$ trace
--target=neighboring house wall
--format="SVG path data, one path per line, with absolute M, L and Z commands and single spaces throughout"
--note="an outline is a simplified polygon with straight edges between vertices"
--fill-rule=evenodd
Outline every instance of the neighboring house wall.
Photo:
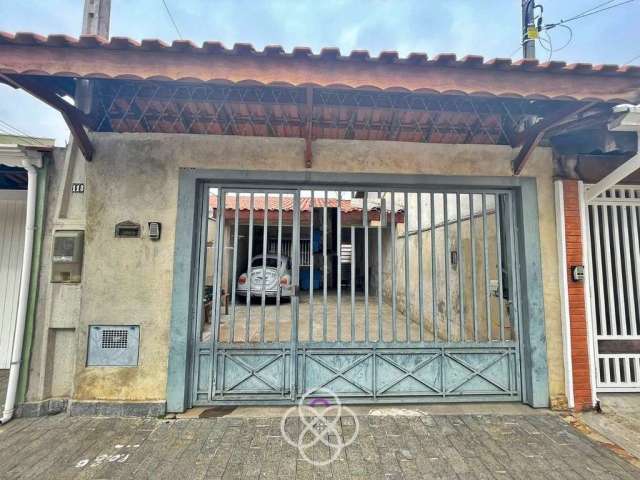
M 20 286 L 26 215 L 26 191 L 20 190 L 0 190 L 0 369 L 6 369 L 10 367 L 14 334 L 17 316 L 18 300 Z
M 179 168 L 226 169 L 264 171 L 305 171 L 304 162 L 305 141 L 300 139 L 191 135 L 147 134 L 91 134 L 96 151 L 92 162 L 83 164 L 87 174 L 85 256 L 78 328 L 73 351 L 75 370 L 73 399 L 85 400 L 164 401 L 166 394 L 174 246 L 178 198 Z M 447 145 L 394 142 L 317 140 L 313 142 L 313 171 L 324 172 L 455 175 L 511 176 L 511 162 L 516 151 L 506 146 Z M 551 400 L 554 405 L 564 401 L 564 384 L 552 175 L 551 149 L 539 148 L 534 151 L 523 176 L 536 176 L 540 221 L 542 272 Z M 141 325 L 141 343 L 138 367 L 86 367 L 87 329 L 92 324 Z M 162 240 L 153 243 L 144 234 L 142 239 L 115 239 L 113 233 L 114 224 L 130 219 L 146 227 L 148 221 L 162 221 Z M 65 302 L 64 298 L 52 295 L 50 301 L 55 305 Z M 50 251 L 43 256 L 43 265 L 50 265 Z
M 469 224 L 469 219 L 461 221 L 461 250 L 457 245 L 457 226 L 455 221 L 449 220 L 448 231 L 450 251 L 458 251 L 459 265 L 449 265 L 449 278 L 451 305 L 450 337 L 452 341 L 460 341 L 460 295 L 459 272 L 460 264 L 464 263 L 464 315 L 465 333 L 464 337 L 467 341 L 473 339 L 474 327 L 472 312 L 472 289 L 471 246 Z M 435 320 L 438 340 L 446 340 L 447 310 L 445 283 L 444 226 L 436 222 L 435 231 L 436 259 L 436 301 L 437 310 Z M 488 331 L 485 299 L 487 299 L 485 286 L 482 235 L 482 218 L 477 216 L 474 220 L 474 241 L 476 253 L 475 272 L 476 281 L 477 321 L 477 334 L 480 341 L 486 340 Z M 432 303 L 433 291 L 431 227 L 422 230 L 423 317 L 426 339 L 433 338 L 433 326 Z M 409 283 L 410 317 L 413 322 L 420 323 L 418 287 L 419 283 L 419 252 L 418 233 L 416 229 L 409 233 Z M 404 243 L 406 238 L 403 225 L 399 223 L 395 248 L 396 276 L 396 299 L 401 325 L 406 314 L 405 261 Z M 383 235 L 383 289 L 385 302 L 390 303 L 392 299 L 392 283 L 391 276 L 393 256 L 390 232 L 386 231 Z M 487 217 L 487 239 L 489 280 L 497 280 L 498 276 L 497 268 L 495 215 L 491 212 Z M 491 339 L 499 338 L 499 299 L 491 292 L 488 298 L 492 322 Z M 506 307 L 504 311 L 505 337 L 511 339 Z M 373 260 L 371 270 L 377 272 L 377 258 Z M 377 273 L 370 283 L 377 286 Z

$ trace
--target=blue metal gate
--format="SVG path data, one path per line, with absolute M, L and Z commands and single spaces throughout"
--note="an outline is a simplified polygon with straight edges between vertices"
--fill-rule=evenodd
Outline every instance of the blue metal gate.
M 513 220 L 513 200 L 510 190 L 441 189 L 374 191 L 342 189 L 289 190 L 210 187 L 201 237 L 202 250 L 193 375 L 193 404 L 290 403 L 309 391 L 331 390 L 347 402 L 520 401 L 520 377 L 517 266 Z

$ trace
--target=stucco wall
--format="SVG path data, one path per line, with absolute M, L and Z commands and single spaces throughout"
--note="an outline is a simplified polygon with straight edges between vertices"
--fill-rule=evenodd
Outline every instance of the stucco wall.
M 40 272 L 38 282 L 38 296 L 35 321 L 33 329 L 33 342 L 29 364 L 27 391 L 25 401 L 31 402 L 53 397 L 68 397 L 72 394 L 74 371 L 76 360 L 76 328 L 80 312 L 80 304 L 82 284 L 51 283 L 51 266 L 54 231 L 59 230 L 83 230 L 84 195 L 80 194 L 63 199 L 64 183 L 84 182 L 84 173 L 64 168 L 69 156 L 76 154 L 72 151 L 55 148 L 47 172 L 44 222 Z M 73 162 L 83 170 L 83 163 Z
M 248 137 L 144 134 L 93 134 L 96 150 L 94 160 L 87 165 L 87 213 L 84 273 L 74 398 L 79 399 L 141 400 L 165 399 L 171 300 L 171 284 L 179 168 L 274 170 L 304 170 L 304 140 L 295 139 L 257 138 Z M 516 152 L 507 146 L 436 145 L 393 142 L 320 140 L 313 143 L 313 170 L 327 172 L 369 172 L 403 174 L 482 175 L 511 175 L 510 162 Z M 543 279 L 551 398 L 562 396 L 564 388 L 553 197 L 551 150 L 537 148 L 522 175 L 537 177 L 543 269 Z M 87 325 L 102 324 L 141 324 L 140 366 L 136 368 L 85 368 Z M 124 219 L 141 223 L 146 230 L 147 221 L 159 221 L 163 223 L 162 240 L 152 243 L 144 234 L 142 239 L 114 239 L 113 226 Z
M 398 224 L 394 256 L 390 232 L 386 231 L 382 238 L 383 260 L 383 295 L 386 302 L 391 303 L 393 294 L 392 261 L 396 262 L 396 299 L 398 311 L 402 316 L 406 316 L 406 302 L 405 269 L 408 264 L 409 278 L 409 305 L 410 319 L 417 324 L 420 320 L 420 307 L 418 291 L 420 278 L 418 231 L 414 231 L 405 237 L 403 224 Z M 449 332 L 451 341 L 472 340 L 474 335 L 471 254 L 471 244 L 468 219 L 461 221 L 461 246 L 457 246 L 457 223 L 449 219 L 448 234 L 449 252 L 456 251 L 460 260 L 458 265 L 449 264 L 450 311 Z M 431 339 L 435 324 L 438 339 L 447 341 L 447 312 L 445 248 L 444 225 L 436 225 L 434 234 L 435 240 L 435 255 L 436 315 L 433 323 L 432 304 L 433 293 L 431 228 L 422 231 L 423 318 L 426 338 Z M 477 312 L 476 316 L 478 341 L 487 341 L 488 334 L 486 302 L 488 301 L 491 321 L 491 339 L 496 340 L 500 338 L 499 299 L 493 292 L 486 293 L 485 282 L 482 217 L 475 219 L 475 236 L 474 241 L 476 257 L 475 274 Z M 495 218 L 492 210 L 487 215 L 487 269 L 489 282 L 498 279 Z M 460 293 L 459 270 L 463 263 L 464 306 L 464 339 L 460 335 Z M 507 308 L 503 303 L 503 319 L 506 339 L 512 339 Z M 404 242 L 408 238 L 409 262 L 405 262 Z M 371 270 L 377 273 L 377 259 L 374 255 Z M 375 239 L 371 239 L 370 251 L 376 251 Z M 377 274 L 369 281 L 374 288 L 377 283 Z

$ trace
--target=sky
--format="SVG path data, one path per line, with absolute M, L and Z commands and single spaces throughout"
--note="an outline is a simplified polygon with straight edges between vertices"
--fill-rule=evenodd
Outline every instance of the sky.
M 443 53 L 483 55 L 486 59 L 501 57 L 521 58 L 519 47 L 521 14 L 518 0 L 213 0 L 166 0 L 181 36 L 198 44 L 206 40 L 219 41 L 229 48 L 235 43 L 251 43 L 258 51 L 267 45 L 282 45 L 287 52 L 297 46 L 307 46 L 317 53 L 324 47 L 338 47 L 343 55 L 361 48 L 375 56 L 381 51 L 397 51 L 402 57 L 414 52 L 425 52 L 431 57 Z M 574 30 L 571 44 L 560 50 L 569 40 L 569 30 L 558 28 L 549 31 L 554 51 L 551 59 L 572 62 L 625 64 L 640 54 L 640 0 L 632 0 L 627 4 L 568 24 Z M 83 0 L 0 0 L 0 31 L 79 35 L 82 21 Z M 0 84 L 0 134 L 9 125 L 31 136 L 55 138 L 57 145 L 63 146 L 68 140 L 68 130 L 57 112 L 22 92 Z M 127 36 L 135 39 L 158 38 L 170 43 L 179 36 L 160 0 L 112 0 L 110 36 Z M 601 3 L 611 4 L 622 1 L 583 0 L 537 0 L 544 8 L 543 23 L 552 23 L 569 18 Z M 542 61 L 548 60 L 549 53 L 537 45 L 537 56 Z M 640 56 L 632 62 L 640 64 Z

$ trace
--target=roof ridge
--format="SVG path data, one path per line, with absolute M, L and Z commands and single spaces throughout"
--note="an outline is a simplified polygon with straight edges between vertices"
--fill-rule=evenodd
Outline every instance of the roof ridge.
M 570 64 L 560 61 L 545 62 L 529 59 L 522 59 L 514 62 L 509 58 L 497 58 L 487 59 L 480 55 L 467 55 L 460 57 L 453 53 L 438 54 L 431 59 L 426 53 L 412 52 L 402 58 L 396 50 L 381 50 L 377 56 L 372 56 L 368 50 L 357 49 L 344 56 L 337 47 L 324 47 L 316 54 L 310 47 L 294 47 L 288 52 L 280 45 L 266 44 L 262 50 L 256 49 L 252 44 L 239 42 L 228 48 L 218 41 L 205 41 L 198 45 L 189 40 L 174 40 L 170 44 L 158 39 L 146 39 L 138 40 L 128 37 L 115 36 L 108 39 L 93 35 L 82 35 L 78 38 L 63 34 L 51 34 L 46 36 L 31 32 L 19 32 L 13 33 L 0 31 L 0 44 L 9 44 L 25 46 L 42 46 L 64 48 L 101 48 L 113 50 L 131 50 L 173 52 L 214 55 L 296 58 L 306 58 L 317 61 L 364 62 L 386 64 L 414 64 L 447 67 L 482 69 L 502 69 L 559 73 L 574 73 L 599 75 L 640 74 L 640 66 L 630 66 L 610 64 L 594 65 L 590 63 L 577 62 Z

